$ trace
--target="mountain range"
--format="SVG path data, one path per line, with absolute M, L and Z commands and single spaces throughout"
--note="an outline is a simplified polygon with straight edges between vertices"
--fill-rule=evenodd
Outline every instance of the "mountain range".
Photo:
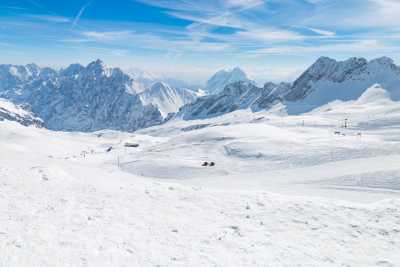
M 198 99 L 192 103 L 182 107 L 176 116 L 187 120 L 194 119 L 200 119 L 217 116 L 241 109 L 250 109 L 254 112 L 271 108 L 278 103 L 283 103 L 288 114 L 301 114 L 312 110 L 335 100 L 354 100 L 359 98 L 365 90 L 375 84 L 379 84 L 386 89 L 393 100 L 400 100 L 400 67 L 394 64 L 392 59 L 384 57 L 368 61 L 363 58 L 351 58 L 345 61 L 338 61 L 325 57 L 321 57 L 297 79 L 292 84 L 286 83 L 277 84 L 269 82 L 261 88 L 248 81 L 240 81 L 227 85 L 221 92 L 209 95 Z
M 282 104 L 288 114 L 298 114 L 310 111 L 335 100 L 354 100 L 359 98 L 367 88 L 379 83 L 385 89 L 393 100 L 400 100 L 400 68 L 390 58 L 384 57 L 368 61 L 363 58 L 351 58 L 345 61 L 338 61 L 322 56 L 292 83 L 267 83 L 262 87 L 256 86 L 240 68 L 219 71 L 209 79 L 205 87 L 206 96 L 185 87 L 172 86 L 153 75 L 136 70 L 126 74 L 118 68 L 108 68 L 99 59 L 85 66 L 74 64 L 60 70 L 40 67 L 32 63 L 24 66 L 8 65 L 0 65 L 0 97 L 8 100 L 27 109 L 32 118 L 40 118 L 44 127 L 52 130 L 75 131 L 93 131 L 104 129 L 131 131 L 163 123 L 165 119 L 180 118 L 186 120 L 210 118 L 241 109 L 249 109 L 254 112 L 269 109 L 277 104 Z
M 36 116 L 42 119 L 45 127 L 52 130 L 75 131 L 94 131 L 102 129 L 110 129 L 130 131 L 157 124 L 162 122 L 161 114 L 154 105 L 143 105 L 138 94 L 132 93 L 132 79 L 117 68 L 107 68 L 102 61 L 98 60 L 89 64 L 85 67 L 78 64 L 74 64 L 59 71 L 48 68 L 41 68 L 33 64 L 22 66 L 0 65 L 0 96 L 8 99 L 17 104 L 24 104 Z
M 385 57 L 374 59 L 369 61 L 363 58 L 351 58 L 345 61 L 338 61 L 325 57 L 321 57 L 293 83 L 291 90 L 284 98 L 288 103 L 287 107 L 289 114 L 297 114 L 310 111 L 315 108 L 328 103 L 334 100 L 341 100 L 345 101 L 358 99 L 366 89 L 377 83 L 387 90 L 393 100 L 400 100 L 400 67 L 394 64 L 392 59 Z

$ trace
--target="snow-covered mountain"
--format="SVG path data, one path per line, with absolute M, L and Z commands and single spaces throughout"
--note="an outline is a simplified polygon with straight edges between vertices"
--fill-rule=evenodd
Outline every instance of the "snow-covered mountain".
M 186 104 L 193 102 L 197 98 L 196 93 L 190 90 L 182 88 L 174 88 L 163 82 L 155 82 L 151 87 L 140 94 L 140 98 L 144 104 L 152 104 L 157 106 L 162 116 L 165 117 L 170 113 L 173 113 L 179 110 L 179 108 Z
M 22 89 L 25 84 L 30 82 L 35 79 L 48 79 L 52 78 L 56 75 L 56 71 L 50 68 L 41 68 L 35 64 L 19 65 L 15 65 L 5 64 L 0 66 L 0 95 L 11 95 L 20 94 Z
M 363 58 L 351 58 L 345 61 L 338 61 L 325 57 L 321 57 L 292 84 L 286 83 L 277 84 L 271 83 L 266 83 L 263 88 L 259 88 L 250 82 L 239 82 L 228 84 L 221 92 L 198 98 L 195 102 L 182 107 L 177 116 L 187 119 L 195 119 L 212 117 L 217 116 L 237 110 L 250 108 L 253 112 L 271 108 L 278 102 L 285 104 L 288 114 L 299 114 L 307 112 L 336 100 L 341 100 L 345 101 L 358 99 L 365 91 L 368 88 L 378 83 L 386 89 L 393 100 L 400 100 L 400 67 L 395 65 L 393 61 L 389 58 L 384 57 L 368 61 Z
M 395 65 L 392 59 L 385 57 L 380 58 L 369 61 L 363 58 L 351 58 L 345 61 L 338 61 L 325 57 L 319 59 L 294 82 L 290 92 L 284 97 L 288 102 L 287 104 L 289 113 L 296 114 L 306 112 L 335 100 L 354 100 L 361 96 L 364 91 L 371 86 L 377 83 L 381 84 L 389 93 L 392 98 L 396 100 L 400 99 L 400 67 Z
M 134 92 L 141 93 L 146 90 L 151 88 L 152 85 L 159 82 L 165 83 L 174 88 L 184 88 L 196 92 L 203 86 L 192 84 L 176 78 L 156 74 L 149 71 L 138 68 L 127 68 L 126 72 L 133 80 L 132 84 L 132 88 Z
M 219 93 L 224 90 L 225 87 L 230 84 L 239 81 L 252 82 L 247 76 L 245 72 L 239 68 L 237 67 L 233 69 L 229 69 L 221 70 L 214 74 L 207 82 L 205 90 L 208 94 L 215 94 Z
M 222 92 L 215 94 L 209 95 L 199 98 L 194 102 L 183 107 L 178 112 L 177 117 L 181 117 L 186 120 L 195 119 L 202 119 L 222 115 L 236 110 L 245 109 L 250 109 L 253 111 L 258 111 L 269 108 L 282 101 L 282 95 L 286 93 L 290 88 L 290 84 L 284 83 L 278 84 L 268 83 L 262 88 L 257 87 L 253 83 L 246 81 L 239 81 L 234 83 L 227 85 Z
M 78 64 L 74 64 L 57 72 L 37 67 L 35 72 L 31 71 L 30 75 L 20 75 L 25 73 L 28 66 L 23 66 L 15 71 L 3 71 L 1 75 L 7 78 L 0 88 L 0 96 L 10 99 L 14 102 L 29 105 L 31 111 L 43 120 L 46 128 L 54 130 L 77 131 L 93 131 L 103 129 L 113 129 L 131 131 L 163 122 L 161 114 L 154 105 L 143 105 L 138 95 L 132 92 L 132 79 L 117 68 L 107 68 L 99 59 L 85 67 Z M 14 70 L 12 67 L 3 66 L 2 69 Z
M 131 131 L 160 123 L 172 112 L 177 112 L 176 117 L 191 119 L 214 117 L 240 109 L 249 109 L 254 112 L 269 109 L 278 103 L 285 104 L 288 114 L 298 114 L 307 112 L 336 100 L 357 100 L 366 89 L 377 83 L 383 86 L 394 100 L 400 100 L 400 67 L 395 65 L 391 59 L 385 57 L 368 61 L 362 58 L 351 58 L 345 61 L 338 61 L 325 57 L 319 59 L 292 84 L 284 83 L 278 84 L 266 83 L 263 88 L 257 87 L 239 67 L 229 71 L 219 71 L 207 83 L 208 95 L 201 97 L 191 90 L 170 86 L 164 82 L 154 82 L 158 78 L 148 73 L 137 71 L 135 75 L 128 76 L 117 68 L 108 68 L 100 61 L 93 62 L 86 66 L 75 64 L 59 71 L 48 68 L 41 68 L 33 64 L 24 66 L 0 65 L 0 97 L 8 99 L 18 104 L 28 105 L 34 115 L 43 119 L 45 127 L 55 130 L 80 131 L 92 131 L 106 128 Z M 138 89 L 136 83 L 140 83 L 142 87 Z
M 43 126 L 43 122 L 41 119 L 37 118 L 31 113 L 25 110 L 21 107 L 16 105 L 9 101 L 5 99 L 0 98 L 0 121 L 8 120 L 9 121 L 14 121 L 26 126 L 35 125 L 33 126 L 41 127 Z
M 148 71 L 143 70 L 138 68 L 130 68 L 126 70 L 126 73 L 133 79 L 132 84 L 132 88 L 134 92 L 139 93 L 140 93 L 151 87 L 155 82 L 160 81 L 160 77 Z

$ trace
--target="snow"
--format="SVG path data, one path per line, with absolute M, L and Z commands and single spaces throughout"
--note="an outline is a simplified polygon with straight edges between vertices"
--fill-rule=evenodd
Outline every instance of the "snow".
M 393 100 L 400 100 L 400 67 L 395 65 L 391 59 L 383 57 L 369 61 L 363 58 L 351 58 L 345 61 L 338 62 L 332 59 L 323 57 L 318 60 L 294 82 L 290 91 L 285 97 L 287 104 L 289 114 L 299 114 L 310 111 L 335 100 L 349 101 L 358 99 L 362 95 L 366 89 L 378 83 L 386 89 Z
M 20 106 L 16 105 L 13 103 L 5 99 L 0 98 L 0 121 L 5 121 L 3 120 L 11 121 L 15 121 L 20 123 L 21 124 L 26 126 L 33 125 L 40 127 L 43 126 L 43 122 L 40 118 L 36 118 L 32 113 L 25 110 Z
M 240 81 L 248 82 L 252 82 L 253 83 L 247 76 L 245 72 L 238 67 L 236 67 L 232 69 L 224 69 L 217 72 L 208 80 L 206 86 L 205 91 L 209 93 L 210 94 L 217 94 L 221 92 L 225 87 L 226 86 L 232 83 Z
M 21 116 L 24 116 L 31 115 L 30 113 L 26 111 L 22 108 L 5 99 L 0 98 L 0 108 L 2 108 L 7 110 L 10 112 L 17 114 Z
M 267 110 L 282 105 L 281 95 L 289 89 L 290 89 L 290 84 L 283 83 L 279 84 L 268 83 L 262 89 L 249 82 L 240 81 L 228 85 L 219 93 L 200 97 L 193 102 L 185 105 L 177 112 L 176 116 L 186 120 L 201 119 L 209 118 L 219 116 L 236 110 L 243 109 L 241 110 L 250 109 L 253 111 Z
M 139 95 L 141 100 L 145 105 L 152 104 L 156 106 L 164 118 L 170 113 L 174 113 L 178 111 L 180 107 L 181 107 L 194 101 L 197 97 L 196 93 L 190 90 L 186 89 L 179 88 L 174 88 L 163 82 L 156 82 L 148 89 L 144 91 Z
M 160 77 L 148 71 L 142 70 L 138 68 L 129 68 L 129 69 L 125 71 L 132 77 L 133 81 L 132 85 L 133 91 L 137 93 L 141 93 L 147 89 L 149 89 L 153 83 L 160 80 Z
M 333 102 L 301 116 L 284 116 L 281 105 L 275 108 L 276 112 L 240 110 L 218 117 L 202 120 L 183 121 L 175 118 L 165 124 L 131 133 L 104 131 L 92 133 L 68 133 L 23 126 L 9 120 L 0 123 L 0 266 L 276 266 L 291 266 L 295 263 L 301 266 L 395 266 L 400 264 L 400 164 L 400 134 L 398 126 L 400 119 L 400 103 L 388 99 L 382 88 L 375 86 L 366 91 L 358 100 Z M 216 167 L 201 167 L 202 161 L 215 161 Z M 139 148 L 125 148 L 124 142 L 139 143 Z M 348 128 L 342 128 L 344 119 L 348 120 Z
M 15 66 L 11 66 L 9 69 L 10 74 L 14 76 L 16 76 L 20 78 L 20 75 L 17 68 Z
M 108 68 L 101 60 L 96 60 L 85 67 L 78 64 L 73 64 L 59 71 L 30 64 L 24 66 L 0 65 L 0 96 L 19 104 L 28 105 L 35 116 L 42 119 L 45 127 L 52 130 L 77 131 L 94 131 L 104 129 L 132 131 L 153 125 L 157 125 L 170 118 L 175 117 L 191 120 L 215 117 L 241 109 L 250 109 L 255 112 L 278 107 L 279 102 L 287 106 L 283 112 L 293 115 L 305 113 L 336 100 L 346 101 L 358 99 L 368 87 L 378 83 L 385 88 L 392 99 L 400 101 L 400 67 L 395 65 L 392 59 L 384 57 L 368 61 L 363 58 L 352 58 L 340 62 L 324 57 L 318 60 L 292 84 L 284 83 L 277 84 L 267 83 L 262 87 L 255 86 L 240 68 L 219 71 L 209 80 L 205 91 L 190 90 L 183 86 L 170 86 L 162 82 L 156 82 L 155 79 L 167 80 L 180 85 L 185 84 L 174 79 L 158 78 L 150 73 L 138 70 L 131 70 L 131 76 L 126 75 L 119 68 Z

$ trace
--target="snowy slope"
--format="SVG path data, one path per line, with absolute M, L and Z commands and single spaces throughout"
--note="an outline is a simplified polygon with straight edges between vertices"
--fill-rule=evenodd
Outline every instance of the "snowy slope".
M 0 226 L 0 266 L 243 266 L 291 266 L 295 263 L 304 266 L 397 266 L 400 261 L 400 200 L 400 161 L 399 103 L 388 100 L 384 90 L 375 85 L 356 101 L 331 103 L 317 111 L 299 116 L 279 116 L 265 111 L 254 113 L 242 109 L 213 119 L 185 121 L 174 119 L 162 125 L 142 130 L 134 134 L 111 131 L 105 131 L 88 134 L 57 132 L 22 126 L 14 122 L 0 122 Z M 373 114 L 390 114 L 384 124 L 373 123 Z M 216 161 L 216 167 L 201 167 L 202 161 Z M 125 141 L 141 144 L 138 148 L 124 148 Z M 350 121 L 347 130 L 339 126 L 345 117 Z M 334 135 L 335 130 L 346 135 Z
M 285 98 L 288 102 L 288 111 L 292 114 L 296 114 L 306 112 L 335 100 L 355 100 L 369 87 L 377 83 L 381 84 L 389 93 L 393 99 L 400 100 L 400 67 L 395 65 L 392 59 L 384 57 L 368 61 L 363 58 L 351 58 L 345 61 L 339 62 L 329 58 L 323 57 L 318 60 L 294 82 L 293 86 L 290 93 Z
M 208 80 L 206 85 L 205 90 L 208 94 L 216 94 L 221 92 L 227 85 L 240 81 L 248 82 L 252 82 L 253 81 L 249 80 L 245 72 L 239 68 L 237 67 L 233 69 L 227 69 L 221 70 L 216 73 Z
M 193 102 L 197 97 L 196 93 L 190 90 L 182 88 L 174 88 L 165 83 L 161 82 L 156 82 L 148 89 L 144 91 L 140 94 L 140 98 L 145 105 L 152 104 L 158 108 L 162 116 L 165 117 L 170 113 L 173 113 L 179 110 L 180 107 L 186 104 Z
M 42 125 L 43 127 L 43 121 L 40 119 L 35 117 L 29 112 L 7 100 L 3 99 L 0 98 L 0 121 L 4 121 L 5 120 L 10 121 L 14 121 L 26 126 L 32 125 L 41 127 Z
M 141 130 L 140 133 L 158 136 L 170 136 L 171 140 L 162 147 L 158 146 L 156 150 L 142 151 L 139 158 L 126 166 L 129 171 L 162 178 L 173 178 L 177 176 L 189 184 L 201 185 L 208 184 L 221 188 L 227 188 L 226 182 L 229 178 L 229 186 L 236 189 L 258 189 L 265 188 L 269 190 L 294 194 L 303 194 L 310 193 L 325 196 L 350 197 L 351 200 L 362 198 L 347 191 L 334 189 L 335 193 L 329 193 L 331 184 L 326 184 L 326 180 L 339 180 L 350 176 L 355 187 L 359 186 L 361 189 L 353 188 L 348 190 L 362 191 L 369 198 L 376 199 L 381 194 L 385 195 L 387 191 L 376 192 L 364 187 L 362 176 L 374 177 L 374 188 L 400 189 L 400 170 L 398 165 L 400 146 L 397 127 L 400 122 L 400 104 L 385 97 L 385 91 L 378 85 L 367 90 L 358 100 L 347 102 L 336 101 L 311 112 L 300 116 L 284 116 L 283 105 L 278 105 L 271 110 L 253 113 L 249 110 L 240 110 L 217 117 L 198 120 L 183 120 L 176 118 L 163 125 Z M 202 170 L 198 162 L 203 160 L 214 161 L 218 164 L 214 169 Z M 154 165 L 155 156 L 160 167 L 156 169 L 147 168 Z M 171 157 L 182 158 L 181 162 L 174 159 L 174 164 L 169 160 Z M 343 128 L 346 120 L 348 128 Z
M 285 104 L 288 114 L 301 114 L 312 110 L 335 100 L 355 100 L 361 96 L 366 89 L 377 83 L 381 84 L 388 92 L 391 98 L 396 100 L 400 100 L 400 68 L 389 58 L 384 57 L 368 61 L 362 58 L 351 58 L 345 61 L 339 62 L 326 57 L 321 57 L 292 84 L 286 83 L 275 84 L 270 82 L 265 84 L 263 88 L 259 88 L 251 82 L 231 82 L 231 72 L 222 71 L 210 80 L 212 84 L 218 84 L 218 88 L 225 86 L 220 90 L 211 90 L 212 94 L 198 99 L 194 102 L 181 108 L 178 115 L 186 119 L 204 119 L 222 115 L 236 110 L 249 108 L 253 111 L 267 110 L 280 102 Z M 244 77 L 239 73 L 236 77 Z
M 140 93 L 151 87 L 151 85 L 160 80 L 161 79 L 157 75 L 147 71 L 137 68 L 130 68 L 126 70 L 127 74 L 132 77 L 133 80 L 132 85 L 133 92 Z

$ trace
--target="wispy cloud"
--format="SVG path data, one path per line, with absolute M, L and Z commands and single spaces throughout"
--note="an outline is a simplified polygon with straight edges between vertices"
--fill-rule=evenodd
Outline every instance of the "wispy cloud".
M 72 24 L 71 28 L 73 29 L 74 28 L 78 25 L 81 18 L 81 17 L 87 8 L 91 5 L 92 1 L 89 1 L 80 8 L 73 21 Z
M 264 1 L 262 0 L 225 0 L 225 3 L 227 6 L 236 7 L 248 9 L 249 8 L 253 8 L 264 4 Z
M 255 54 L 274 55 L 298 55 L 303 54 L 324 55 L 339 54 L 358 55 L 362 54 L 367 55 L 367 54 L 380 52 L 381 53 L 392 53 L 398 51 L 400 51 L 400 47 L 396 46 L 387 45 L 377 40 L 361 40 L 357 41 L 347 42 L 324 44 L 312 45 L 307 46 L 303 45 L 299 46 L 279 46 L 271 47 L 260 49 L 250 52 Z
M 326 27 L 346 30 L 353 29 L 367 29 L 371 30 L 375 28 L 395 27 L 399 27 L 398 18 L 398 14 L 400 14 L 400 1 L 396 0 L 354 0 L 345 4 L 341 1 L 323 1 L 315 3 L 315 11 L 308 17 L 303 18 L 299 23 L 303 23 L 310 26 L 319 27 Z
M 343 1 L 321 0 L 131 0 L 116 1 L 112 15 L 103 13 L 108 1 L 83 0 L 75 7 L 76 13 L 70 15 L 64 5 L 46 5 L 47 1 L 31 0 L 24 0 L 24 9 L 5 10 L 6 7 L 0 7 L 8 16 L 0 16 L 0 36 L 2 42 L 17 46 L 25 46 L 19 50 L 28 52 L 40 47 L 47 51 L 56 50 L 55 55 L 66 54 L 70 47 L 75 47 L 81 54 L 77 53 L 76 58 L 80 56 L 92 57 L 93 53 L 104 54 L 104 59 L 112 60 L 112 56 L 118 56 L 118 62 L 129 64 L 137 58 L 143 58 L 142 63 L 154 62 L 153 68 L 161 61 L 165 65 L 164 72 L 173 63 L 182 73 L 203 75 L 219 67 L 225 67 L 238 65 L 245 66 L 257 77 L 265 76 L 278 77 L 288 77 L 295 72 L 288 62 L 294 65 L 303 64 L 307 59 L 307 65 L 318 56 L 325 55 L 333 57 L 362 56 L 375 56 L 388 55 L 400 61 L 400 25 L 397 20 L 400 13 L 400 0 L 361 0 Z M 139 9 L 143 8 L 143 18 L 140 10 L 132 10 L 132 16 L 127 16 L 130 7 Z M 90 19 L 85 17 L 88 7 L 94 11 Z M 271 59 L 277 72 L 267 69 Z M 151 10 L 151 18 L 144 15 Z M 140 5 L 128 3 L 141 1 Z M 122 5 L 127 10 L 117 10 Z M 69 57 L 63 60 L 70 61 Z M 257 65 L 261 68 L 252 67 Z
M 31 18 L 48 22 L 59 23 L 70 23 L 71 21 L 71 19 L 66 17 L 61 16 L 49 15 L 27 15 L 27 17 Z
M 331 37 L 336 35 L 336 33 L 332 31 L 330 31 L 314 28 L 310 28 L 308 29 L 320 35 L 325 36 Z
M 266 4 L 263 0 L 205 0 L 201 1 L 191 0 L 138 0 L 146 4 L 161 7 L 167 9 L 169 14 L 178 18 L 192 21 L 196 23 L 202 23 L 217 26 L 245 27 L 246 21 L 242 18 L 241 14 L 246 11 Z
M 133 37 L 134 33 L 131 31 L 110 31 L 106 32 L 94 31 L 84 31 L 80 33 L 85 37 L 100 41 L 114 41 Z
M 138 47 L 147 49 L 160 50 L 177 53 L 184 51 L 198 52 L 213 51 L 229 51 L 230 45 L 226 43 L 220 43 L 206 42 L 197 40 L 180 38 L 176 39 L 171 39 L 150 33 L 140 33 L 132 31 L 109 31 L 105 32 L 97 31 L 83 31 L 79 34 L 86 39 L 77 38 L 78 42 L 83 42 L 83 40 L 100 42 L 101 43 L 113 44 L 126 47 Z M 68 40 L 69 42 L 73 42 L 73 40 Z
M 284 41 L 303 40 L 306 36 L 291 31 L 263 28 L 265 29 L 253 29 L 245 31 L 241 31 L 233 35 L 235 36 L 232 37 L 236 37 L 242 40 L 253 41 L 269 42 Z

